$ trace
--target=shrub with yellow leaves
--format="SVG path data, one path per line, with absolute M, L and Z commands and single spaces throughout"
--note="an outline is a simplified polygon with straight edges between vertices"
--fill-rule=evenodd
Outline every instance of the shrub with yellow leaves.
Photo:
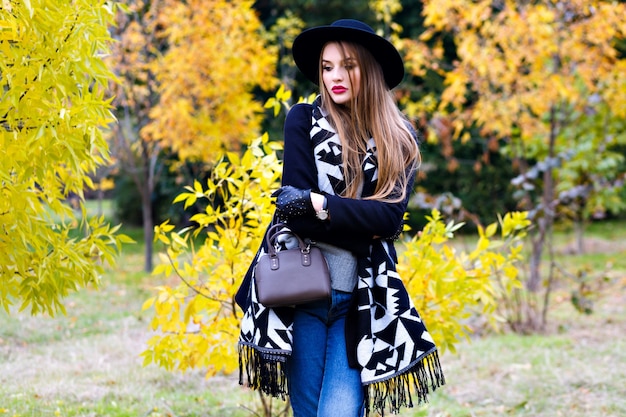
M 453 241 L 455 231 L 459 230 L 464 224 L 450 221 L 446 225 L 440 211 L 433 210 L 424 229 L 407 241 L 399 252 L 398 271 L 428 327 L 429 331 L 442 351 L 454 351 L 459 341 L 473 333 L 468 321 L 479 314 L 481 323 L 487 323 L 496 328 L 510 318 L 502 303 L 514 289 L 522 287 L 518 274 L 518 264 L 522 259 L 523 239 L 530 224 L 526 212 L 513 212 L 499 218 L 499 222 L 491 224 L 485 228 L 478 227 L 479 236 L 472 251 L 468 254 L 457 248 Z M 497 239 L 498 225 L 501 232 Z
M 278 186 L 283 166 L 275 153 L 282 145 L 270 141 L 267 134 L 251 142 L 242 156 L 229 152 L 215 166 L 205 188 L 197 181 L 176 198 L 175 202 L 184 202 L 185 209 L 204 200 L 208 203 L 204 211 L 191 217 L 196 226 L 176 231 L 174 226 L 167 222 L 155 227 L 155 239 L 165 244 L 166 252 L 161 254 L 161 262 L 154 270 L 154 274 L 167 277 L 178 276 L 177 284 L 157 286 L 157 295 L 144 302 L 144 310 L 154 306 L 154 316 L 151 323 L 152 330 L 160 332 L 149 340 L 147 350 L 143 352 L 144 364 L 156 363 L 165 369 L 183 371 L 193 368 L 207 369 L 207 377 L 219 372 L 232 373 L 237 363 L 236 345 L 239 312 L 234 301 L 234 295 L 262 239 L 265 227 L 271 220 L 273 212 L 270 195 Z

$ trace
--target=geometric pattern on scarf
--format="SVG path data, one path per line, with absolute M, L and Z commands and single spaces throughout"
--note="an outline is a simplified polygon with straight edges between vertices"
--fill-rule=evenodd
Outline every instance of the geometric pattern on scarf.
M 439 363 L 436 346 L 416 309 L 396 269 L 395 250 L 391 252 L 392 240 L 377 239 L 372 242 L 369 256 L 359 259 L 358 278 L 355 296 L 356 307 L 346 321 L 356 324 L 348 334 L 348 352 L 352 354 L 351 363 L 360 369 L 362 383 L 366 388 L 367 406 L 375 409 L 382 413 L 387 406 L 394 413 L 402 406 L 413 406 L 410 389 L 412 381 L 418 398 L 418 403 L 426 400 L 427 393 L 445 382 Z M 335 193 L 344 186 L 339 139 L 316 100 L 313 105 L 311 134 L 318 173 L 318 182 L 323 191 Z M 365 178 L 361 196 L 373 195 L 377 179 L 377 160 L 374 140 L 370 139 L 362 166 Z M 340 152 L 333 152 L 331 159 L 329 150 L 336 150 Z
M 329 123 L 322 109 L 317 104 L 319 99 L 313 104 L 312 125 L 310 133 L 317 171 L 318 181 L 318 187 L 322 191 L 332 195 L 342 194 L 346 187 L 344 176 L 340 140 L 334 129 Z M 376 149 L 374 140 L 371 137 L 367 145 L 367 151 L 363 161 L 362 166 L 365 178 L 365 183 L 375 188 L 377 177 L 377 170 Z
M 394 376 L 398 373 L 408 369 L 425 354 L 430 352 L 435 347 L 434 342 L 426 329 L 393 265 L 386 241 L 378 240 L 373 244 L 382 246 L 372 250 L 373 254 L 370 263 L 360 277 L 357 293 L 358 304 L 357 323 L 368 323 L 370 328 L 361 329 L 364 333 L 357 346 L 357 359 L 362 368 L 362 379 L 364 383 L 378 382 Z M 374 255 L 383 255 L 382 259 L 373 260 Z
M 382 414 L 387 409 L 394 413 L 404 406 L 413 407 L 412 392 L 416 394 L 418 404 L 427 400 L 427 394 L 445 383 L 435 344 L 416 309 L 396 269 L 395 252 L 392 239 L 377 239 L 372 241 L 369 256 L 358 258 L 358 277 L 353 306 L 345 322 L 357 323 L 347 328 L 346 335 L 350 365 L 359 369 L 365 393 L 367 414 L 372 408 Z M 252 278 L 248 307 L 242 319 L 240 339 L 240 384 L 245 367 L 249 386 L 275 396 L 284 396 L 286 392 L 286 380 L 282 364 L 291 353 L 292 333 L 292 308 L 269 309 L 258 303 Z M 310 131 L 320 190 L 332 194 L 340 194 L 345 188 L 342 166 L 340 140 L 319 107 L 319 97 L 313 105 L 311 130 Z M 362 185 L 362 196 L 372 195 L 376 187 L 377 175 L 376 149 L 371 138 L 362 165 L 365 179 Z

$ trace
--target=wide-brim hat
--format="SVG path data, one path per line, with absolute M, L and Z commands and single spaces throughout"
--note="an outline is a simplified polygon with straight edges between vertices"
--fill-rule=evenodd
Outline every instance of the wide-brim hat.
M 342 19 L 334 22 L 330 25 L 311 28 L 304 31 L 295 38 L 292 49 L 294 60 L 297 66 L 304 75 L 315 84 L 319 84 L 319 61 L 323 46 L 329 41 L 346 41 L 358 43 L 366 47 L 381 66 L 387 86 L 391 89 L 398 85 L 404 77 L 404 66 L 402 58 L 396 48 L 386 39 L 376 34 L 372 28 L 365 23 L 352 19 Z

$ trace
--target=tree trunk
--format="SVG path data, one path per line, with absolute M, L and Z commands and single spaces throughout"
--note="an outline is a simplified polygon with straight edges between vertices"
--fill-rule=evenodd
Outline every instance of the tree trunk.
M 101 183 L 98 189 L 97 196 L 98 216 L 102 216 L 103 214 L 103 206 L 104 192 L 102 189 L 102 185 Z
M 153 242 L 154 234 L 153 213 L 151 201 L 151 194 L 150 190 L 145 190 L 142 193 L 142 205 L 143 223 L 143 227 L 145 246 L 145 251 L 144 272 L 151 273 L 153 269 Z
M 576 254 L 580 255 L 584 254 L 585 250 L 584 245 L 584 228 L 585 228 L 583 215 L 581 215 L 574 224 L 575 235 L 576 245 Z
M 543 252 L 545 237 L 544 221 L 542 220 L 538 222 L 538 236 L 532 240 L 532 250 L 530 258 L 530 265 L 529 278 L 526 284 L 526 288 L 531 292 L 536 292 L 539 290 L 541 281 L 541 260 Z
M 156 157 L 150 155 L 144 150 L 144 160 L 147 161 L 144 165 L 142 188 L 140 191 L 142 200 L 143 226 L 145 246 L 145 251 L 144 272 L 151 273 L 153 269 L 153 253 L 154 221 L 154 216 L 152 202 L 152 195 L 154 190 L 155 178 L 155 166 Z
M 551 234 L 555 216 L 554 195 L 553 163 L 555 151 L 555 146 L 557 131 L 557 113 L 556 106 L 552 104 L 550 112 L 550 131 L 548 153 L 546 160 L 546 166 L 543 173 L 543 187 L 541 201 L 542 210 L 538 210 L 539 216 L 537 223 L 539 229 L 537 238 L 532 240 L 533 245 L 530 263 L 530 275 L 527 284 L 527 289 L 531 292 L 538 292 L 541 286 L 541 263 L 546 237 Z

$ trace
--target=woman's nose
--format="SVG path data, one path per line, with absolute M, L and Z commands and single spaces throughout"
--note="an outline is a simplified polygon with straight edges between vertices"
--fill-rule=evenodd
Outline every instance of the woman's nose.
M 342 80 L 344 76 L 344 72 L 343 68 L 341 68 L 337 67 L 333 69 L 332 78 L 334 80 Z

